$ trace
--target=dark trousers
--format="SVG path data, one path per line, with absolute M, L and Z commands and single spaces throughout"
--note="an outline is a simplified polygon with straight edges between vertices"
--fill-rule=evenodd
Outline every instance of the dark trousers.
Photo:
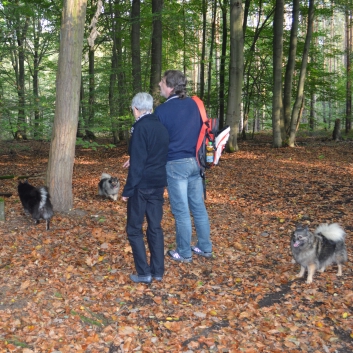
M 127 225 L 126 229 L 129 241 L 132 249 L 135 266 L 138 275 L 152 275 L 162 277 L 164 273 L 164 238 L 161 226 L 161 222 L 163 214 L 163 209 L 164 197 L 163 199 L 164 188 L 158 188 L 154 189 L 136 189 L 134 195 L 128 199 L 127 208 Z M 148 246 L 150 251 L 150 265 L 148 265 L 144 240 L 144 235 L 142 229 L 145 214 L 148 226 L 146 233 Z

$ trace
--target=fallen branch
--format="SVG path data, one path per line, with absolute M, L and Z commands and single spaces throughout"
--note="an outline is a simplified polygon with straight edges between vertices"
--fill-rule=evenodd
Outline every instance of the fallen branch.
M 10 193 L 0 193 L 0 196 L 6 197 L 10 197 L 14 194 Z
M 16 179 L 14 180 L 20 179 L 37 178 L 41 177 L 45 175 L 45 173 L 41 173 L 43 174 L 31 175 L 25 175 L 21 176 L 11 175 L 0 176 L 0 180 L 3 179 Z

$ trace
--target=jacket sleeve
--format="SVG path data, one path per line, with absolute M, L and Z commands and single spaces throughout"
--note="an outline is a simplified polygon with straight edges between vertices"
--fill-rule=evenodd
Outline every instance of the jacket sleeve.
M 147 133 L 146 129 L 142 126 L 137 125 L 134 130 L 130 143 L 130 163 L 127 180 L 123 191 L 122 196 L 129 197 L 133 196 L 135 190 L 138 186 L 142 178 L 146 163 L 148 155 Z

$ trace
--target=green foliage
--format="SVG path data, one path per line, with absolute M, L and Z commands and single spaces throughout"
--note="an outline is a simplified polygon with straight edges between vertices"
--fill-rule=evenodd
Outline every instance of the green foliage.
M 76 146 L 79 146 L 85 149 L 88 149 L 97 150 L 97 148 L 102 147 L 107 149 L 111 149 L 117 147 L 113 144 L 109 144 L 111 143 L 105 144 L 100 144 L 94 141 L 84 140 L 86 139 L 81 138 L 77 138 L 76 141 Z
M 43 0 L 25 0 L 18 2 L 0 0 L 1 15 L 0 20 L 0 112 L 0 139 L 12 139 L 20 128 L 29 139 L 50 140 L 55 112 L 57 63 L 62 2 Z M 99 136 L 115 136 L 129 130 L 134 121 L 129 110 L 133 94 L 131 64 L 131 1 L 126 1 L 107 3 L 98 19 L 97 28 L 99 35 L 95 41 L 94 88 L 90 93 L 89 81 L 93 78 L 89 71 L 88 55 L 89 49 L 86 39 L 90 32 L 89 24 L 96 10 L 95 2 L 88 4 L 82 68 L 82 95 L 79 119 L 79 131 L 83 133 L 88 130 Z M 315 93 L 316 102 L 315 107 L 316 116 L 315 129 L 330 128 L 332 117 L 342 116 L 346 97 L 346 81 L 347 77 L 342 58 L 344 51 L 344 7 L 336 7 L 329 3 L 322 3 L 316 10 L 316 20 L 308 67 L 305 91 L 305 106 L 302 123 L 298 129 L 305 131 L 309 129 L 307 119 L 311 96 Z M 244 64 L 243 106 L 250 130 L 255 119 L 259 121 L 260 129 L 272 129 L 271 113 L 273 76 L 272 64 L 273 48 L 273 14 L 274 2 L 261 2 L 256 0 L 249 3 L 248 19 L 244 39 Z M 202 27 L 202 0 L 179 1 L 179 0 L 164 1 L 162 16 L 163 27 L 162 72 L 167 69 L 179 69 L 187 73 L 189 94 L 199 93 Z M 219 113 L 219 77 L 222 34 L 222 20 L 220 4 L 226 4 L 229 18 L 229 3 L 217 1 L 217 32 L 213 50 L 210 92 L 205 92 L 209 115 L 215 118 Z M 140 22 L 141 28 L 141 57 L 142 91 L 149 91 L 151 60 L 152 11 L 150 2 L 142 1 Z M 18 115 L 20 110 L 18 84 L 18 60 L 20 51 L 17 35 L 23 32 L 25 21 L 29 19 L 23 48 L 25 59 L 25 121 L 19 123 Z M 298 37 L 298 47 L 293 86 L 293 101 L 296 93 L 298 71 L 300 67 L 306 30 L 307 3 L 301 3 L 300 15 L 301 19 Z M 207 8 L 205 68 L 207 72 L 211 39 L 211 12 L 214 2 L 206 1 Z M 116 70 L 112 72 L 112 53 L 114 36 L 117 41 L 121 58 Z M 113 92 L 116 111 L 109 106 L 110 82 L 112 74 L 119 78 Z M 283 68 L 285 68 L 289 46 L 290 25 L 284 27 L 284 57 Z M 229 75 L 229 40 L 228 36 L 226 59 L 225 85 L 227 90 Z M 98 148 L 102 146 L 80 139 L 76 144 L 85 148 Z M 38 94 L 34 92 L 33 82 L 38 69 Z M 115 21 L 119 21 L 120 30 L 114 33 L 112 29 Z M 89 98 L 94 92 L 94 103 L 90 104 Z M 292 8 L 288 3 L 288 15 Z

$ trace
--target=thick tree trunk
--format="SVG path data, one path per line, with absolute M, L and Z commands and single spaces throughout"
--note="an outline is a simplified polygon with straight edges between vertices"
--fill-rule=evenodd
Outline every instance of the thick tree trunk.
M 47 175 L 47 182 L 54 210 L 61 212 L 69 211 L 73 206 L 72 180 L 75 148 L 76 134 L 78 123 L 78 117 L 80 93 L 81 73 L 81 64 L 83 44 L 83 39 L 87 0 L 64 0 L 62 16 L 61 35 L 57 77 L 56 84 L 56 103 L 54 123 L 50 148 Z
M 163 0 L 152 0 L 153 27 L 152 34 L 151 62 L 150 85 L 150 94 L 154 97 L 156 105 L 158 105 L 160 97 L 159 87 L 159 83 L 161 79 L 162 61 L 162 18 Z
M 304 105 L 304 88 L 309 52 L 312 35 L 313 30 L 314 14 L 314 0 L 309 0 L 309 4 L 308 21 L 306 38 L 304 46 L 298 85 L 297 94 L 296 100 L 292 110 L 291 123 L 290 134 L 288 143 L 290 147 L 295 147 L 295 141 L 298 124 L 299 126 L 300 112 L 300 108 L 303 103 Z
M 293 75 L 295 67 L 295 62 L 297 47 L 297 35 L 299 23 L 299 0 L 293 0 L 292 25 L 290 37 L 290 42 L 288 58 L 286 67 L 284 87 L 283 102 L 283 110 L 284 126 L 286 137 L 288 137 L 290 132 L 291 110 L 292 87 L 293 83 Z
M 131 19 L 131 41 L 132 63 L 132 77 L 133 81 L 132 84 L 134 93 L 142 92 L 141 71 L 141 60 L 140 37 L 141 28 L 140 17 L 140 0 L 132 0 Z
M 283 46 L 283 31 L 284 9 L 284 0 L 276 0 L 276 6 L 274 18 L 274 23 L 273 52 L 273 76 L 274 82 L 273 89 L 272 112 L 272 119 L 273 141 L 273 147 L 278 148 L 282 146 L 281 127 L 281 121 L 283 105 L 282 104 L 282 68 Z
M 239 130 L 239 124 L 241 116 L 242 93 L 243 77 L 243 69 L 244 56 L 243 49 L 244 45 L 243 34 L 243 13 L 242 2 L 238 0 L 231 0 L 230 5 L 230 74 L 228 98 L 227 117 L 227 123 L 230 127 L 230 135 L 227 150 L 230 152 L 234 152 L 238 150 L 237 137 Z

